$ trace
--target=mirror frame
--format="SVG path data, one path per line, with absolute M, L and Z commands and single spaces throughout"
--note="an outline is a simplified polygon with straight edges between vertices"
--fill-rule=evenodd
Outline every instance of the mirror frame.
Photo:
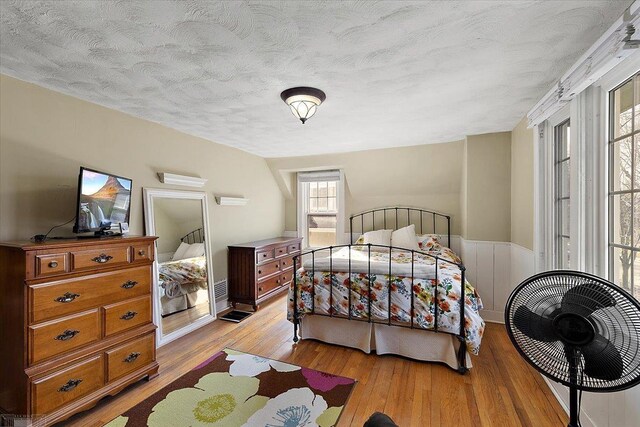
M 203 224 L 205 238 L 204 243 L 207 266 L 207 282 L 209 293 L 210 313 L 186 326 L 164 335 L 162 329 L 162 323 L 161 306 L 158 285 L 159 281 L 157 239 L 154 245 L 155 256 L 153 266 L 153 286 L 152 293 L 154 308 L 153 318 L 156 325 L 156 346 L 160 347 L 201 327 L 217 319 L 215 299 L 213 269 L 209 221 L 208 198 L 205 192 L 151 188 L 143 188 L 144 198 L 145 234 L 155 236 L 154 199 L 178 199 L 197 200 L 201 201 Z

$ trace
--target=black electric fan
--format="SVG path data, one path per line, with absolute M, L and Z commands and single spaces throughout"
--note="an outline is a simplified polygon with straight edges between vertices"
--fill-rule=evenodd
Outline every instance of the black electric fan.
M 570 412 L 569 427 L 580 427 L 578 391 L 609 392 L 627 389 L 640 383 L 640 304 L 625 290 L 599 277 L 577 271 L 555 270 L 532 276 L 517 286 L 508 299 L 505 311 L 505 322 L 510 339 L 524 359 L 545 376 L 570 388 Z

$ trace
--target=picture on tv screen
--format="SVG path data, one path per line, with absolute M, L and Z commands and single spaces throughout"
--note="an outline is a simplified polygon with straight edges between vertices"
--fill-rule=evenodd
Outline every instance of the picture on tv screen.
M 132 180 L 88 169 L 81 168 L 79 188 L 79 198 L 78 215 L 76 225 L 76 232 L 103 230 L 109 228 L 113 225 L 129 221 Z

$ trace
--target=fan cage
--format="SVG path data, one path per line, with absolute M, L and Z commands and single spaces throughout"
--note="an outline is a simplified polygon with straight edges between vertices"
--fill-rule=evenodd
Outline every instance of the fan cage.
M 533 313 L 547 317 L 560 307 L 564 295 L 571 289 L 584 284 L 596 284 L 600 289 L 581 295 L 582 302 L 595 304 L 599 295 L 611 295 L 615 301 L 615 306 L 594 310 L 590 317 L 597 333 L 609 340 L 620 353 L 623 363 L 622 375 L 619 379 L 613 380 L 594 378 L 584 372 L 584 358 L 580 356 L 578 368 L 578 388 L 585 391 L 604 392 L 624 390 L 640 383 L 640 304 L 625 290 L 603 279 L 586 273 L 564 270 L 555 270 L 536 275 L 522 282 L 512 293 L 508 300 L 505 312 L 505 322 L 510 339 L 523 357 L 535 368 L 545 376 L 566 386 L 570 386 L 569 364 L 562 341 L 543 342 L 530 338 L 513 325 L 512 320 L 518 307 L 528 307 Z

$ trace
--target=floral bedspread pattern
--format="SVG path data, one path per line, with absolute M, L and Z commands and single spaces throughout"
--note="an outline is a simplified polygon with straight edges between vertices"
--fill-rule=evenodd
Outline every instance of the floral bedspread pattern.
M 447 247 L 435 246 L 427 253 L 437 256 L 437 293 L 436 289 L 436 262 L 433 257 L 417 253 L 413 254 L 414 264 L 434 266 L 427 275 L 421 276 L 416 273 L 412 281 L 411 275 L 391 275 L 378 272 L 360 269 L 351 269 L 351 274 L 337 261 L 333 267 L 333 276 L 329 271 L 316 269 L 314 274 L 307 261 L 296 273 L 298 315 L 302 316 L 309 313 L 332 314 L 337 317 L 351 316 L 360 319 L 369 319 L 373 322 L 388 323 L 390 303 L 391 322 L 404 324 L 411 323 L 411 300 L 413 294 L 413 327 L 434 330 L 437 322 L 438 331 L 458 334 L 460 330 L 461 271 L 454 263 L 460 263 L 458 256 Z M 481 300 L 474 288 L 465 280 L 465 307 L 464 324 L 467 348 L 474 355 L 478 355 L 485 324 L 478 311 L 482 309 Z M 401 269 L 397 265 L 412 264 L 412 252 L 395 250 L 390 252 L 370 252 L 371 264 L 388 265 L 391 257 L 392 273 Z M 293 321 L 293 280 L 289 292 L 288 319 Z M 368 252 L 365 245 L 364 249 L 351 248 L 352 256 L 361 256 L 363 251 Z M 371 292 L 369 295 L 369 283 L 371 283 Z
M 207 288 L 207 280 L 206 257 L 195 257 L 159 264 L 159 284 L 164 290 L 167 297 L 172 298 L 179 297 L 185 293 L 189 293 L 197 290 Z

